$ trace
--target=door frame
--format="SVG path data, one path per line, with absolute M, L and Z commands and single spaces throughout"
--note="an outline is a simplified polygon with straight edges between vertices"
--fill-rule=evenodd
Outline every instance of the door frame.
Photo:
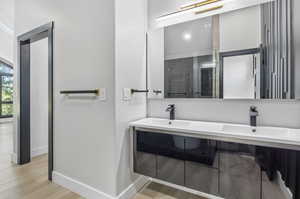
M 54 33 L 54 21 L 49 23 L 45 24 L 17 37 L 17 43 L 18 49 L 17 53 L 18 63 L 18 67 L 17 102 L 18 107 L 16 112 L 16 116 L 18 119 L 17 124 L 18 128 L 17 133 L 17 163 L 21 165 L 29 163 L 31 161 L 30 130 L 30 44 L 45 38 L 48 38 L 48 179 L 52 182 L 53 162 L 53 94 L 53 53 L 54 45 L 53 47 Z
M 220 66 L 219 73 L 219 96 L 222 100 L 224 95 L 223 90 L 223 82 L 224 74 L 223 76 L 224 70 L 224 66 L 223 61 L 224 63 L 224 58 L 229 57 L 245 55 L 253 54 L 262 53 L 262 49 L 260 48 L 250 48 L 252 49 L 237 50 L 235 51 L 221 52 L 219 56 L 219 68 Z

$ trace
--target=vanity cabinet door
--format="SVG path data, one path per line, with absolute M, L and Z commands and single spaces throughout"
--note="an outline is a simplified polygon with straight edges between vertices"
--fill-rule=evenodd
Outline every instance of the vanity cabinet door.
M 184 148 L 185 147 L 184 138 L 183 136 L 180 136 L 168 134 L 157 134 L 156 136 L 155 134 L 156 146 L 156 154 L 158 155 L 176 159 L 180 160 L 184 160 L 185 157 L 184 156 L 185 151 Z
M 133 134 L 133 168 L 134 172 L 147 176 L 152 177 L 156 177 L 156 163 L 157 165 L 155 151 L 155 146 L 153 146 L 154 140 L 152 140 L 153 136 L 152 138 L 153 133 L 150 133 L 138 131 L 137 132 Z
M 160 134 L 162 135 L 158 141 L 159 147 L 158 146 L 157 165 L 157 178 L 165 181 L 184 186 L 184 148 L 185 144 L 184 141 L 184 137 L 180 136 L 164 134 Z
M 262 199 L 278 199 L 287 198 L 286 194 L 293 194 L 297 189 L 297 158 L 297 152 L 295 151 L 284 149 L 275 149 L 263 147 L 259 147 L 261 152 L 259 153 L 263 172 L 262 173 Z
M 246 145 L 237 144 L 237 146 L 230 145 L 229 149 L 223 145 L 220 145 L 224 148 L 220 148 L 218 152 L 220 153 L 220 192 L 221 196 L 227 199 L 257 199 L 261 198 L 261 171 L 259 165 L 256 163 L 255 158 L 253 151 L 255 151 L 255 147 L 250 146 Z
M 157 177 L 158 179 L 172 183 L 183 186 L 185 185 L 184 181 L 184 177 L 185 163 L 183 160 L 179 160 L 177 159 L 171 158 L 164 156 L 157 156 Z
M 185 167 L 185 186 L 209 194 L 218 195 L 219 169 L 218 171 L 219 163 L 219 157 L 217 153 L 217 142 L 215 141 L 203 139 L 194 138 L 190 138 L 186 137 L 185 140 L 185 160 L 186 158 Z
M 135 154 L 134 161 L 134 172 L 140 174 L 150 177 L 156 178 L 156 156 L 152 154 L 148 153 L 140 152 L 137 151 Z
M 208 167 L 218 168 L 217 147 L 217 141 L 209 140 L 205 139 L 193 138 L 186 137 L 185 140 L 185 160 L 199 163 Z
M 218 169 L 214 168 L 195 162 L 186 161 L 185 164 L 185 186 L 189 188 L 197 190 L 208 194 L 219 195 L 218 185 L 219 179 L 219 173 Z

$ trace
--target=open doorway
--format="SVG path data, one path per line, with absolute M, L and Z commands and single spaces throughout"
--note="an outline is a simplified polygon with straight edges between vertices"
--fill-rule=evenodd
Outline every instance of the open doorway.
M 18 81 L 18 97 L 19 111 L 18 134 L 18 164 L 26 164 L 30 162 L 32 157 L 48 153 L 48 176 L 49 180 L 52 180 L 53 163 L 53 25 L 53 21 L 51 23 L 44 25 L 33 30 L 18 37 Z
M 13 152 L 13 124 L 12 122 L 13 110 L 13 64 L 8 61 L 4 60 L 4 58 L 0 58 L 0 170 L 8 167 L 12 165 L 11 160 L 11 155 Z

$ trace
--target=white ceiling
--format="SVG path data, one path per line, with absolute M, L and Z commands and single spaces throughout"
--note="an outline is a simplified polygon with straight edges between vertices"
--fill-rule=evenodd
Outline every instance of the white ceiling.
M 0 0 L 0 29 L 2 29 L 4 31 L 12 34 L 14 29 L 14 0 Z

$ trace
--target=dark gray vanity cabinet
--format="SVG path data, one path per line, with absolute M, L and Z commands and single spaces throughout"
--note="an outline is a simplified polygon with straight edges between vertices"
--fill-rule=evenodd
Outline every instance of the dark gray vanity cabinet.
M 134 171 L 140 174 L 158 179 L 175 184 L 184 186 L 205 193 L 228 199 L 281 199 L 285 198 L 282 188 L 282 185 L 290 188 L 294 194 L 297 190 L 296 173 L 298 168 L 297 157 L 300 156 L 296 151 L 251 145 L 210 140 L 162 133 L 148 132 L 136 130 L 133 135 L 134 139 Z
M 184 185 L 184 138 L 180 136 L 165 134 L 146 132 L 139 131 L 134 134 L 134 155 L 134 171 L 141 174 L 159 179 L 176 184 L 180 185 Z M 149 164 L 148 166 L 144 164 Z
M 134 134 L 134 172 L 158 179 L 187 187 L 207 193 L 218 195 L 219 189 L 218 185 L 219 179 L 219 157 L 217 153 L 217 143 L 218 142 L 168 134 L 154 133 L 150 132 L 136 131 Z
M 134 146 L 134 152 L 133 150 L 134 156 L 134 162 L 133 160 L 134 168 L 134 172 L 145 175 L 146 176 L 152 177 L 156 177 L 156 168 L 157 166 L 156 161 L 156 157 L 154 151 L 154 145 L 151 149 L 151 145 L 149 146 L 148 147 L 148 143 L 154 142 L 156 140 L 151 140 L 152 138 L 151 134 L 135 134 L 133 135 L 134 139 L 133 138 Z M 147 139 L 147 142 L 143 142 L 146 141 Z

